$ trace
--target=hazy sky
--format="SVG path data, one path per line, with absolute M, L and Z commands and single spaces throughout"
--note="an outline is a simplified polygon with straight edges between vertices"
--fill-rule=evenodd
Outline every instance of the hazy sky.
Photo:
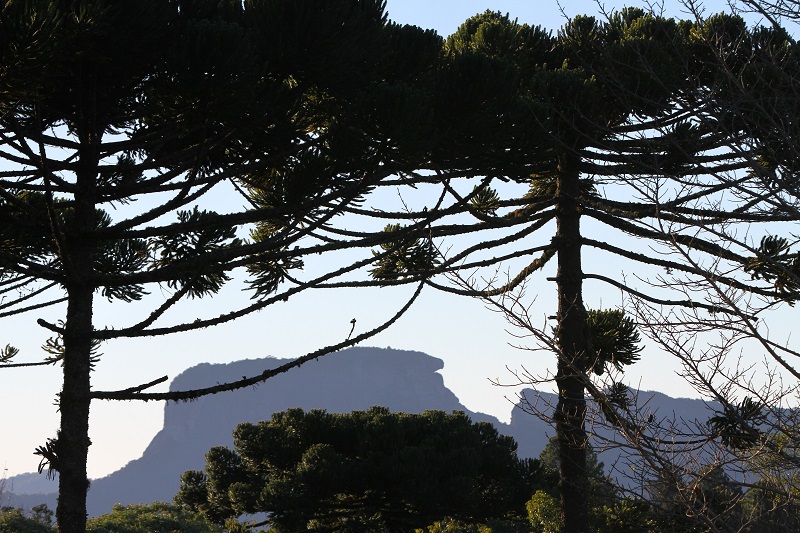
M 376 325 L 408 297 L 408 288 L 341 294 L 310 293 L 225 326 L 176 336 L 121 342 L 104 347 L 105 354 L 93 376 L 93 388 L 100 390 L 120 389 L 147 382 L 163 375 L 173 377 L 185 369 L 202 362 L 221 362 L 269 356 L 292 358 L 342 339 L 350 329 L 350 319 L 356 316 L 360 328 Z M 509 371 L 524 368 L 542 374 L 553 364 L 553 355 L 521 350 L 509 345 L 522 342 L 508 334 L 504 318 L 483 308 L 480 302 L 429 292 L 399 323 L 367 344 L 422 351 L 445 360 L 444 381 L 470 410 L 486 412 L 505 420 L 509 419 L 514 390 L 491 385 L 490 380 L 513 381 Z M 31 452 L 55 434 L 59 420 L 53 403 L 61 384 L 60 366 L 0 371 L 0 429 L 0 469 L 5 468 L 8 476 L 35 470 L 39 460 Z M 89 476 L 100 478 L 139 456 L 162 424 L 163 403 L 94 402 L 92 407 Z M 388 0 L 388 10 L 392 20 L 436 29 L 444 36 L 451 34 L 467 17 L 489 9 L 509 13 L 523 22 L 556 30 L 565 20 L 556 0 Z M 675 396 L 693 396 L 693 390 L 675 374 L 676 363 L 655 353 L 633 367 L 627 381 L 646 390 L 659 390 Z M 33 360 L 47 336 L 34 325 L 37 318 L 57 320 L 60 314 L 53 310 L 14 319 L 4 319 L 0 331 L 0 345 L 10 343 L 24 350 L 20 360 Z M 554 309 L 554 287 L 539 277 L 539 285 L 528 289 L 530 301 L 536 300 L 531 315 L 543 322 Z M 135 318 L 124 304 L 107 305 L 98 297 L 97 319 L 129 323 Z M 588 307 L 611 307 L 621 302 L 619 292 L 596 290 L 587 299 Z M 561 7 L 568 16 L 597 12 L 594 1 L 562 0 Z M 187 314 L 226 308 L 226 299 L 195 302 L 185 308 Z M 681 16 L 679 3 L 666 4 L 668 14 Z M 719 9 L 723 2 L 706 2 L 710 10 Z M 604 2 L 609 10 L 622 2 Z M 617 265 L 602 265 L 602 269 L 618 270 Z

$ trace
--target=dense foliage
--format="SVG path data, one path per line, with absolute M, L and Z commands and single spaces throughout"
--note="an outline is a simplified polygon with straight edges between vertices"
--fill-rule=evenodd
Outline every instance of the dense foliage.
M 53 529 L 50 520 L 43 520 L 41 516 L 33 515 L 26 515 L 22 510 L 8 507 L 3 507 L 0 511 L 0 532 L 5 533 L 52 533 Z
M 514 439 L 500 435 L 490 423 L 473 423 L 465 414 L 431 411 L 421 414 L 390 413 L 387 409 L 375 407 L 367 411 L 340 414 L 294 409 L 275 414 L 270 421 L 239 425 L 234 434 L 236 451 L 213 447 L 206 456 L 206 470 L 185 472 L 176 502 L 219 523 L 241 514 L 268 512 L 273 530 L 290 532 L 303 530 L 402 531 L 425 527 L 446 517 L 477 523 L 510 515 L 521 515 L 539 471 L 537 462 L 517 459 Z
M 94 533 L 222 533 L 222 528 L 207 521 L 201 516 L 162 502 L 143 505 L 116 505 L 110 513 L 89 519 L 87 523 L 87 532 Z M 45 506 L 39 506 L 27 513 L 15 508 L 5 508 L 0 511 L 0 533 L 51 533 L 55 531 L 52 523 L 53 513 Z
M 87 532 L 96 533 L 221 533 L 222 528 L 210 523 L 201 516 L 162 502 L 157 502 L 152 504 L 142 505 L 116 505 L 110 513 L 87 520 Z

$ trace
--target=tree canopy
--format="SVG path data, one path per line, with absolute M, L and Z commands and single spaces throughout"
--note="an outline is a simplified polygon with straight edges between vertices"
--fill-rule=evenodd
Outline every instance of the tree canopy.
M 588 476 L 585 462 L 587 395 L 595 401 L 600 415 L 627 439 L 653 446 L 661 436 L 643 437 L 641 420 L 628 418 L 629 398 L 620 380 L 623 368 L 639 359 L 638 335 L 632 322 L 658 338 L 654 323 L 685 324 L 689 336 L 676 343 L 676 337 L 661 335 L 661 342 L 684 348 L 698 324 L 725 328 L 743 316 L 731 292 L 739 298 L 761 298 L 768 309 L 792 288 L 785 278 L 765 265 L 794 260 L 781 246 L 755 247 L 746 235 L 766 231 L 777 222 L 796 220 L 796 213 L 777 207 L 792 200 L 783 181 L 769 180 L 759 154 L 779 150 L 774 128 L 759 126 L 760 118 L 771 124 L 779 118 L 745 107 L 741 113 L 727 111 L 734 102 L 746 102 L 734 81 L 745 85 L 752 104 L 759 98 L 746 81 L 751 79 L 768 94 L 792 82 L 793 62 L 780 63 L 793 53 L 786 32 L 776 27 L 749 28 L 739 16 L 722 14 L 681 21 L 630 8 L 610 13 L 605 21 L 583 15 L 572 18 L 553 36 L 490 10 L 467 21 L 444 45 L 451 55 L 482 54 L 502 62 L 514 73 L 514 92 L 532 107 L 545 110 L 543 150 L 528 154 L 525 166 L 506 166 L 477 185 L 472 213 L 488 229 L 494 221 L 511 219 L 527 228 L 510 237 L 483 240 L 481 249 L 521 242 L 531 259 L 501 281 L 495 276 L 454 277 L 463 293 L 480 297 L 502 312 L 534 342 L 534 348 L 553 351 L 558 358 L 552 378 L 559 392 L 555 413 L 540 413 L 555 424 L 559 435 L 563 532 L 581 532 L 589 529 Z M 557 270 L 551 278 L 558 300 L 552 331 L 529 316 L 523 289 L 542 293 L 543 287 L 532 283 L 534 273 L 549 268 Z M 583 300 L 590 285 L 617 288 L 634 316 L 626 325 L 620 310 L 588 310 Z M 601 347 L 606 341 L 591 325 L 617 320 L 617 332 L 628 338 L 628 348 L 615 353 Z M 635 274 L 635 283 L 603 267 L 611 259 Z M 502 185 L 502 179 L 528 187 L 523 194 Z M 719 290 L 703 291 L 712 282 Z M 638 251 L 648 245 L 653 252 Z M 438 284 L 443 290 L 460 291 Z
M 636 9 L 622 9 L 603 21 L 580 15 L 568 21 L 555 35 L 491 11 L 472 17 L 445 41 L 432 31 L 390 23 L 381 0 L 229 0 L 61 2 L 18 0 L 0 10 L 0 158 L 10 167 L 0 172 L 0 296 L 0 318 L 61 305 L 62 320 L 36 322 L 51 333 L 47 360 L 16 364 L 17 351 L 9 344 L 0 354 L 2 366 L 61 363 L 64 379 L 58 402 L 62 425 L 56 435 L 37 449 L 44 467 L 59 471 L 58 524 L 62 531 L 84 531 L 88 416 L 92 399 L 181 400 L 251 385 L 382 331 L 406 311 L 424 286 L 488 300 L 557 356 L 554 376 L 559 400 L 552 418 L 559 437 L 563 531 L 569 533 L 588 530 L 587 392 L 617 429 L 632 438 L 641 435 L 639 422 L 624 421 L 625 391 L 614 382 L 620 371 L 640 357 L 636 327 L 619 309 L 589 310 L 584 305 L 584 284 L 597 283 L 618 289 L 637 306 L 686 311 L 683 323 L 717 327 L 719 317 L 748 320 L 726 291 L 787 303 L 797 298 L 796 259 L 782 240 L 767 236 L 760 247 L 737 237 L 776 221 L 796 221 L 792 137 L 774 126 L 795 107 L 762 113 L 762 105 L 794 90 L 795 45 L 778 26 L 749 29 L 740 17 L 724 14 L 681 22 Z M 311 289 L 372 287 L 415 283 L 406 303 L 378 326 L 307 354 L 275 370 L 194 391 L 150 392 L 165 376 L 120 390 L 94 390 L 90 371 L 108 357 L 113 340 L 193 331 L 227 322 Z M 511 296 L 543 269 L 555 267 L 555 328 L 533 326 Z M 174 313 L 185 301 L 221 295 L 235 276 L 246 277 L 253 301 L 188 321 Z M 373 191 L 382 188 L 435 190 L 425 205 L 406 204 L 395 210 L 364 206 Z M 601 267 L 605 260 L 584 266 L 587 251 L 654 273 L 637 287 Z M 97 298 L 132 305 L 140 317 L 127 325 L 94 315 Z M 479 282 L 481 269 L 505 262 L 517 270 L 508 280 Z M 302 271 L 320 255 L 340 257 L 339 265 L 306 277 Z M 651 245 L 654 254 L 632 250 L 631 239 Z M 234 206 L 221 205 L 226 194 L 237 198 Z M 639 327 L 654 322 L 639 312 Z
M 342 414 L 293 409 L 273 415 L 271 420 L 254 424 L 240 424 L 234 432 L 234 450 L 216 446 L 207 453 L 205 470 L 185 472 L 175 503 L 201 514 L 218 523 L 242 514 L 269 513 L 269 524 L 274 531 L 322 530 L 377 531 L 406 531 L 424 527 L 447 517 L 475 523 L 522 514 L 539 471 L 537 462 L 517 458 L 514 439 L 500 435 L 490 423 L 473 423 L 464 413 L 431 411 L 420 414 L 391 413 L 385 408 L 374 407 L 369 410 Z
M 156 502 L 148 505 L 116 505 L 111 512 L 88 520 L 87 532 L 94 533 L 222 533 L 222 528 L 207 521 L 198 515 L 162 502 Z M 27 515 L 20 508 L 0 508 L 0 533 L 51 533 L 55 530 L 52 523 L 53 513 L 45 505 L 35 507 Z
M 432 267 L 430 223 L 448 214 L 435 211 L 383 232 L 392 217 L 361 208 L 366 195 L 380 185 L 397 186 L 401 174 L 412 184 L 431 180 L 412 173 L 429 159 L 473 169 L 492 160 L 470 150 L 488 137 L 499 143 L 509 119 L 476 104 L 510 99 L 491 85 L 454 96 L 453 86 L 473 77 L 466 68 L 499 69 L 496 64 L 479 59 L 442 63 L 442 39 L 431 31 L 390 23 L 381 0 L 237 1 L 54 2 L 47 0 L 9 1 L 0 12 L 0 158 L 4 163 L 0 184 L 0 318 L 57 308 L 60 320 L 36 320 L 51 335 L 45 360 L 17 362 L 22 355 L 9 343 L 0 353 L 4 368 L 49 364 L 63 366 L 63 385 L 57 400 L 62 423 L 56 435 L 37 448 L 41 469 L 59 471 L 58 525 L 61 531 L 84 531 L 89 408 L 93 399 L 186 399 L 252 385 L 314 358 L 363 341 L 394 323 L 413 303 Z M 406 303 L 377 326 L 316 350 L 281 368 L 200 390 L 159 393 L 147 390 L 169 378 L 163 376 L 119 390 L 103 391 L 92 387 L 92 369 L 112 355 L 115 340 L 193 331 L 231 321 L 312 288 L 374 286 L 417 282 Z M 252 301 L 189 320 L 176 311 L 188 301 L 221 295 L 234 277 L 246 278 Z M 134 306 L 132 323 L 122 323 L 94 313 L 98 298 Z M 338 254 L 340 263 L 320 274 L 304 276 L 302 270 L 323 254 Z M 470 112 L 486 118 L 479 130 L 465 128 Z M 379 220 L 379 228 L 360 230 L 357 219 Z
M 148 505 L 115 505 L 111 512 L 88 520 L 87 527 L 87 532 L 94 533 L 171 533 L 179 531 L 183 533 L 220 533 L 223 529 L 210 523 L 198 514 L 179 509 L 172 505 L 161 502 L 156 502 Z

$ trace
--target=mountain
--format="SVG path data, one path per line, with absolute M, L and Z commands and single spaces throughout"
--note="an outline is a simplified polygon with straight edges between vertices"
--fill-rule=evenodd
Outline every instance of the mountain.
M 510 424 L 505 424 L 490 415 L 468 411 L 445 385 L 439 372 L 445 366 L 442 360 L 417 351 L 358 347 L 329 355 L 277 376 L 256 387 L 206 397 L 190 402 L 166 404 L 163 429 L 157 433 L 141 457 L 106 477 L 92 481 L 88 497 L 89 514 L 93 516 L 109 512 L 115 503 L 145 503 L 159 500 L 170 501 L 179 488 L 180 474 L 189 469 L 202 469 L 206 452 L 213 446 L 233 446 L 232 431 L 238 423 L 268 420 L 273 413 L 296 407 L 342 413 L 366 409 L 375 405 L 385 406 L 393 411 L 418 413 L 427 410 L 464 411 L 475 421 L 486 421 L 495 425 L 501 433 L 512 436 L 518 441 L 520 457 L 536 457 L 554 432 L 547 424 L 520 409 L 515 409 Z M 200 364 L 178 375 L 170 385 L 170 390 L 194 389 L 257 374 L 288 362 L 284 359 L 267 358 L 239 361 L 227 364 Z M 55 494 L 36 494 L 36 480 L 44 478 L 33 473 L 9 478 L 8 487 L 15 487 L 11 504 L 29 508 L 42 502 L 55 507 Z M 663 415 L 673 411 L 687 417 L 707 408 L 700 400 L 676 400 L 653 392 L 650 406 L 659 405 Z M 554 404 L 554 395 L 539 394 L 539 402 Z M 529 400 L 533 401 L 534 391 L 526 391 Z
M 35 473 L 24 473 L 6 479 L 4 489 L 16 495 L 32 495 L 46 493 L 53 490 L 57 485 L 53 479 L 48 479 L 46 475 Z

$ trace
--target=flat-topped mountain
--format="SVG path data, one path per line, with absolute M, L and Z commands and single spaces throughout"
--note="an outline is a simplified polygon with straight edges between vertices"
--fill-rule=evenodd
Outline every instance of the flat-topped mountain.
M 536 457 L 554 431 L 539 419 L 518 409 L 513 410 L 511 424 L 505 424 L 490 415 L 468 411 L 445 385 L 439 372 L 444 366 L 443 361 L 420 352 L 389 349 L 357 347 L 331 354 L 275 377 L 256 387 L 204 397 L 192 402 L 168 403 L 165 408 L 163 429 L 157 433 L 141 457 L 108 476 L 92 481 L 88 499 L 89 512 L 92 516 L 109 512 L 114 503 L 146 503 L 154 501 L 170 501 L 178 490 L 181 473 L 190 469 L 202 469 L 206 452 L 213 446 L 233 446 L 232 430 L 241 422 L 256 422 L 270 418 L 273 413 L 297 406 L 305 410 L 320 409 L 340 413 L 366 409 L 375 405 L 388 407 L 391 411 L 419 413 L 427 410 L 464 411 L 475 421 L 486 421 L 495 425 L 501 433 L 512 436 L 518 441 L 520 457 Z M 239 361 L 227 364 L 201 364 L 184 371 L 171 382 L 170 390 L 194 389 L 257 374 L 288 362 L 284 359 L 267 358 Z M 11 504 L 28 508 L 43 502 L 55 508 L 55 494 L 35 494 L 45 476 L 25 474 L 8 479 L 8 486 L 15 488 Z M 685 416 L 706 407 L 700 400 L 676 400 L 656 393 L 650 405 L 658 405 L 662 413 L 680 412 Z M 543 394 L 543 401 L 555 401 L 552 397 Z M 56 484 L 51 481 L 43 486 L 55 488 Z

